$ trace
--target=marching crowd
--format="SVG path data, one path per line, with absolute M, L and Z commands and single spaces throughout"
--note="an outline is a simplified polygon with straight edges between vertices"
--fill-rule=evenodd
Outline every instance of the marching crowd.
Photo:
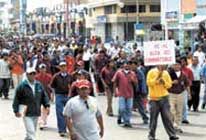
M 131 120 L 132 112 L 138 110 L 142 118 L 144 124 L 149 124 L 149 140 L 156 140 L 155 132 L 157 127 L 158 115 L 161 114 L 163 123 L 170 140 L 175 140 L 179 139 L 175 133 L 184 133 L 181 127 L 182 123 L 189 124 L 187 117 L 188 109 L 198 113 L 198 109 L 200 102 L 200 93 L 201 81 L 206 85 L 206 69 L 205 54 L 202 47 L 197 45 L 195 52 L 187 51 L 184 56 L 176 52 L 176 63 L 169 66 L 164 66 L 160 65 L 152 67 L 148 67 L 144 66 L 143 52 L 137 48 L 137 44 L 134 44 L 129 54 L 123 51 L 124 45 L 120 45 L 118 40 L 112 43 L 110 48 L 105 48 L 101 41 L 94 38 L 83 43 L 79 43 L 78 38 L 71 37 L 69 40 L 62 40 L 57 38 L 48 40 L 38 39 L 14 39 L 8 40 L 0 39 L 1 54 L 0 65 L 0 97 L 7 99 L 13 98 L 9 93 L 11 85 L 15 90 L 13 104 L 13 111 L 17 117 L 23 117 L 26 133 L 25 140 L 36 140 L 35 135 L 38 122 L 41 130 L 48 126 L 47 121 L 50 110 L 50 102 L 55 102 L 56 113 L 58 132 L 61 137 L 67 136 L 67 131 L 72 140 L 99 140 L 104 134 L 104 129 L 102 113 L 98 106 L 95 96 L 100 95 L 107 95 L 106 114 L 113 118 L 114 114 L 112 105 L 113 97 L 118 97 L 118 113 L 117 124 L 126 127 L 132 127 Z M 206 99 L 206 87 L 202 106 L 202 109 L 205 109 Z

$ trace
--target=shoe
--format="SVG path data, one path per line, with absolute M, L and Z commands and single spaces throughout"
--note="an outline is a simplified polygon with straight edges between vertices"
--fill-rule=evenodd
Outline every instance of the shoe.
M 171 137 L 170 136 L 169 140 L 179 140 L 179 137 L 175 136 Z
M 183 120 L 182 123 L 185 124 L 189 124 L 189 121 L 187 120 Z
M 144 119 L 143 124 L 147 125 L 145 124 L 148 124 L 148 122 L 149 121 L 145 120 Z
M 109 113 L 108 116 L 113 117 L 115 115 L 113 113 Z
M 130 124 L 124 124 L 124 127 L 131 128 L 132 128 L 132 125 Z
M 118 125 L 122 124 L 122 123 L 121 119 L 118 119 L 117 122 Z
M 9 97 L 8 96 L 3 99 L 8 100 L 9 100 Z
M 149 135 L 148 140 L 157 140 L 155 137 L 150 136 Z
M 203 103 L 201 108 L 204 109 L 205 109 L 205 105 L 206 105 L 205 103 Z
M 195 112 L 199 112 L 199 110 L 197 109 L 192 110 Z
M 46 124 L 42 125 L 44 124 L 40 124 L 40 125 L 39 129 L 42 130 L 46 128 Z
M 59 137 L 66 137 L 67 135 L 68 134 L 62 132 L 58 134 L 61 136 Z
M 182 129 L 178 128 L 175 129 L 176 133 L 183 133 Z

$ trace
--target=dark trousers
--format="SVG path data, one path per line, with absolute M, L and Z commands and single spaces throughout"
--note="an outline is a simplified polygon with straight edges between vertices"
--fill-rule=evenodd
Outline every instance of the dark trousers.
M 200 95 L 200 89 L 201 85 L 200 81 L 192 81 L 191 92 L 192 99 L 188 101 L 188 105 L 190 110 L 191 106 L 193 106 L 194 111 L 197 111 L 199 105 Z
M 1 97 L 3 93 L 4 97 L 8 97 L 9 96 L 8 92 L 9 94 L 10 82 L 10 78 L 6 78 L 8 79 L 0 79 L 0 95 Z
M 155 138 L 155 134 L 157 126 L 157 124 L 159 113 L 161 114 L 162 119 L 164 127 L 165 128 L 167 133 L 169 136 L 170 137 L 175 137 L 176 135 L 175 129 L 174 129 L 171 116 L 172 116 L 171 112 L 170 111 L 170 107 L 168 97 L 165 97 L 157 101 L 152 100 L 149 102 L 150 108 L 150 119 L 149 132 L 149 136 Z
M 84 69 L 89 72 L 90 65 L 90 61 L 84 61 Z
M 142 95 L 141 97 L 140 93 L 136 93 L 138 94 L 134 96 L 133 102 L 133 106 L 137 107 L 140 114 L 143 120 L 144 121 L 148 121 L 149 118 L 148 117 L 146 114 L 145 110 Z
M 95 77 L 96 83 L 97 81 L 98 88 L 100 93 L 104 92 L 104 87 L 100 77 L 101 76 L 96 74 Z

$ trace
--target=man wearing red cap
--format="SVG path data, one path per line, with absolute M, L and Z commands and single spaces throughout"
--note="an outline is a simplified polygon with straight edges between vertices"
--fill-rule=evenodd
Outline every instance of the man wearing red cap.
M 104 132 L 103 121 L 102 115 L 98 108 L 96 99 L 90 96 L 89 95 L 91 88 L 91 83 L 87 80 L 82 80 L 80 81 L 79 81 L 77 86 L 79 95 L 69 100 L 66 105 L 63 112 L 67 119 L 67 126 L 70 133 L 70 136 L 71 140 L 100 140 L 100 137 L 102 137 Z M 98 122 L 98 126 L 97 124 L 96 122 Z

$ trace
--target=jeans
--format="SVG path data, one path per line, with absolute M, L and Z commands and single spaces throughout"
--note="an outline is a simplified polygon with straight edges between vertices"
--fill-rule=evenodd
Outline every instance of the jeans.
M 167 133 L 168 133 L 169 137 L 175 137 L 176 135 L 175 129 L 174 129 L 171 116 L 172 116 L 171 112 L 170 111 L 170 106 L 168 97 L 163 97 L 163 98 L 157 101 L 156 100 L 152 100 L 149 102 L 150 108 L 150 116 L 149 133 L 149 137 L 155 138 L 155 134 L 157 126 L 158 118 L 160 112 L 162 119 L 164 127 L 165 128 Z
M 182 120 L 185 121 L 187 120 L 188 112 L 188 103 L 187 105 L 188 101 L 188 93 L 185 89 L 184 94 L 184 100 L 183 111 Z
M 56 108 L 56 114 L 57 118 L 58 132 L 61 133 L 65 133 L 66 131 L 66 120 L 64 116 L 63 115 L 63 110 L 68 100 L 68 96 L 66 95 L 57 94 L 54 96 L 56 96 L 55 100 L 57 101 L 55 102 Z
M 37 127 L 38 117 L 23 117 L 23 120 L 26 131 L 26 136 L 25 140 L 36 140 L 36 131 Z
M 0 79 L 0 93 L 1 97 L 3 92 L 4 97 L 8 97 L 9 96 L 8 92 L 9 94 L 10 82 L 10 78 L 6 78 L 8 79 Z
M 119 115 L 123 120 L 125 124 L 130 124 L 130 120 L 132 115 L 133 99 L 131 98 L 129 98 L 119 97 Z
M 140 93 L 137 95 L 136 96 L 133 101 L 134 101 L 135 106 L 137 106 L 139 112 L 144 122 L 146 122 L 150 119 L 149 118 L 146 113 L 145 111 L 144 102 L 143 104 L 143 99 L 140 94 Z

